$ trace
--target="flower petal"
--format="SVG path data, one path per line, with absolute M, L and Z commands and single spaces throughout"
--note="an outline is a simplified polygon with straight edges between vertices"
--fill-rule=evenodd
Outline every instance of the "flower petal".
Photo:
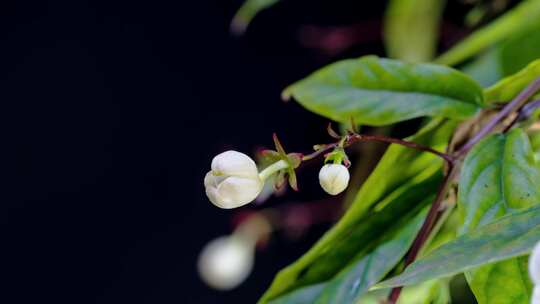
M 216 175 L 234 176 L 245 177 L 253 177 L 258 176 L 258 171 L 257 167 L 255 163 L 250 157 L 245 154 L 236 151 L 230 150 L 217 155 L 212 161 L 211 168 L 215 176 Z

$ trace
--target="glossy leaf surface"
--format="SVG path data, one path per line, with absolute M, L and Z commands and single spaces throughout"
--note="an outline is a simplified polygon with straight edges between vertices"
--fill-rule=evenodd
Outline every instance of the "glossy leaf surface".
M 464 119 L 475 114 L 483 103 L 482 88 L 474 81 L 464 74 L 448 67 L 429 64 L 419 64 L 405 63 L 395 60 L 380 58 L 373 56 L 366 56 L 356 59 L 343 60 L 325 67 L 302 80 L 288 87 L 283 93 L 284 100 L 292 97 L 308 110 L 338 122 L 349 123 L 352 117 L 356 123 L 380 126 L 424 116 L 428 116 Z

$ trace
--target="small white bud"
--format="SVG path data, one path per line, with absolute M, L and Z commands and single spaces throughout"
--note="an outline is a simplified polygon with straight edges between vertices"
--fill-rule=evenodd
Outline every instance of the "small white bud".
M 529 258 L 529 262 L 528 263 L 530 276 L 533 283 L 537 285 L 540 285 L 540 242 L 538 243 L 537 243 L 532 252 Z
M 345 190 L 348 185 L 350 177 L 348 169 L 344 165 L 338 164 L 325 164 L 321 169 L 319 173 L 319 180 L 320 184 L 324 191 L 332 195 L 336 195 L 340 193 Z
M 204 181 L 207 196 L 213 204 L 221 208 L 228 209 L 239 207 L 249 203 L 255 199 L 261 191 L 264 183 L 259 177 L 257 167 L 254 161 L 248 156 L 242 153 L 230 150 L 222 153 L 218 155 L 212 160 L 211 169 L 205 176 Z
M 206 284 L 215 289 L 222 290 L 228 290 L 233 289 L 240 285 L 249 275 L 253 267 L 254 259 L 254 244 L 248 240 L 237 236 L 224 236 L 213 240 L 205 246 L 200 255 L 198 262 L 198 269 L 200 277 Z

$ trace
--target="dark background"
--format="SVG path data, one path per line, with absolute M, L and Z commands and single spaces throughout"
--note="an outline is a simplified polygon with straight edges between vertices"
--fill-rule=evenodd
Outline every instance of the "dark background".
M 5 1 L 0 4 L 2 103 L 7 105 L 5 135 L 16 149 L 15 187 L 5 183 L 5 193 L 13 194 L 13 199 L 4 200 L 0 211 L 2 250 L 0 303 L 254 303 L 267 287 L 277 270 L 291 262 L 307 249 L 327 227 L 317 227 L 303 239 L 293 242 L 277 234 L 264 251 L 258 253 L 255 269 L 246 284 L 231 292 L 217 292 L 207 288 L 196 275 L 196 258 L 202 246 L 210 240 L 231 231 L 231 217 L 238 211 L 225 211 L 211 205 L 204 194 L 202 181 L 213 156 L 230 148 L 251 154 L 258 145 L 270 145 L 272 132 L 278 132 L 285 146 L 292 151 L 308 151 L 312 144 L 328 141 L 325 131 L 326 120 L 310 113 L 293 103 L 283 104 L 278 96 L 284 87 L 315 69 L 340 58 L 384 52 L 380 41 L 380 23 L 385 1 L 344 1 L 288 0 L 261 14 L 243 37 L 232 37 L 228 31 L 230 19 L 242 1 L 111 1 L 103 2 L 72 1 Z M 297 33 L 303 25 L 366 25 L 355 47 L 333 54 L 301 45 Z M 292 200 L 313 200 L 325 196 L 317 185 L 316 171 L 307 169 L 300 177 L 300 186 L 304 191 L 267 202 L 273 204 Z

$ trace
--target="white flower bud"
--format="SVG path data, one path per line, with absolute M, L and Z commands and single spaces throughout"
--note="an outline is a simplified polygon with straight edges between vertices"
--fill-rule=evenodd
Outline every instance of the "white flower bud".
M 319 173 L 319 180 L 320 184 L 324 191 L 332 195 L 336 195 L 340 193 L 345 190 L 348 185 L 350 177 L 348 169 L 344 166 L 340 164 L 325 164 L 321 169 Z
M 257 167 L 254 161 L 248 156 L 242 153 L 235 151 L 227 151 L 218 155 L 212 160 L 211 171 L 206 174 L 204 181 L 207 196 L 213 204 L 221 208 L 228 209 L 240 207 L 254 200 L 261 191 L 264 183 L 259 177 Z
M 537 285 L 540 285 L 540 242 L 538 243 L 537 243 L 532 252 L 529 258 L 529 264 L 528 262 L 530 276 L 533 283 Z
M 215 289 L 222 290 L 228 290 L 236 288 L 239 285 L 248 277 L 253 267 L 254 259 L 254 244 L 246 239 L 235 236 L 225 236 L 216 239 L 207 244 L 202 251 L 199 257 L 198 264 L 198 269 L 200 277 L 206 284 Z

